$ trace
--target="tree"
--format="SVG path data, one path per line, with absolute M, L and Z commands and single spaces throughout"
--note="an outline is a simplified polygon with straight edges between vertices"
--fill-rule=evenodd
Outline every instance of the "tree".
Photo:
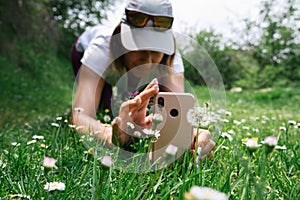
M 14 58 L 11 59 L 24 64 L 19 64 L 25 66 L 29 66 L 31 62 L 25 62 L 27 58 L 26 53 L 26 49 L 24 49 L 23 45 L 28 46 L 33 49 L 36 54 L 46 50 L 46 51 L 50 50 L 66 57 L 69 57 L 71 45 L 75 39 L 83 30 L 86 26 L 101 23 L 101 20 L 105 18 L 107 9 L 110 9 L 114 0 L 42 0 L 12 0 L 8 1 L 1 1 L 0 12 L 1 25 L 0 39 L 1 37 L 0 50 L 4 53 L 8 52 L 8 54 Z
M 101 24 L 102 20 L 107 18 L 106 14 L 108 10 L 112 9 L 114 5 L 119 0 L 42 0 L 48 9 L 52 19 L 57 23 L 59 28 L 62 35 L 60 38 L 59 43 L 60 43 L 59 50 L 61 53 L 67 56 L 69 55 L 69 48 L 65 47 L 70 47 L 74 40 L 84 31 L 86 27 L 91 26 L 98 24 Z
M 60 25 L 62 27 L 68 30 L 72 31 L 73 34 L 77 36 L 88 26 L 92 26 L 96 24 L 100 24 L 105 17 L 106 19 L 106 11 L 112 8 L 113 3 L 117 1 L 113 0 L 44 0 L 44 1 L 52 14 L 53 19 L 55 19 Z
M 299 24 L 300 22 L 300 11 L 299 7 L 300 3 L 299 0 L 289 0 L 284 3 L 282 1 L 264 0 L 262 2 L 262 6 L 257 21 L 244 20 L 246 26 L 244 34 L 244 44 L 246 45 L 241 48 L 250 52 L 252 56 L 257 62 L 258 66 L 256 70 L 253 70 L 253 81 L 258 83 L 257 87 L 268 87 L 276 84 L 280 86 L 286 86 L 286 84 L 290 84 L 294 85 L 300 82 L 300 36 L 299 38 L 300 30 Z
M 203 75 L 207 76 L 206 79 L 214 78 L 212 69 L 210 69 L 214 63 L 219 71 L 221 75 L 226 88 L 230 88 L 233 86 L 234 82 L 242 78 L 243 72 L 240 68 L 238 54 L 236 50 L 222 42 L 222 34 L 217 34 L 212 30 L 208 31 L 201 31 L 194 36 L 195 40 L 201 47 L 201 49 L 196 48 L 187 55 L 185 55 L 199 65 L 198 69 L 201 69 Z M 191 66 L 190 63 L 184 60 L 185 68 L 185 76 L 195 84 L 200 85 L 206 84 L 203 78 L 205 77 L 199 77 L 199 74 L 196 69 L 195 66 Z M 211 83 L 215 80 L 207 80 Z

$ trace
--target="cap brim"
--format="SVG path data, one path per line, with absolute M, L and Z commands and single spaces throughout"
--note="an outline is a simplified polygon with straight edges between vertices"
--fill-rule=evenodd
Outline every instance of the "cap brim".
M 122 23 L 121 26 L 121 40 L 124 47 L 125 48 L 130 51 L 144 50 L 148 50 L 160 52 L 170 55 L 174 53 L 175 49 L 175 45 L 172 30 L 170 29 L 162 31 L 156 30 L 153 27 L 135 28 L 124 23 Z

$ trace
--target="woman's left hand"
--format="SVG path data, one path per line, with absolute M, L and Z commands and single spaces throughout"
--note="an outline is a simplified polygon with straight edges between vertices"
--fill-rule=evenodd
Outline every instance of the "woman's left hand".
M 194 138 L 192 146 L 192 151 L 197 151 L 197 149 L 195 149 L 197 146 L 197 141 L 198 143 L 198 147 L 201 147 L 201 158 L 210 157 L 214 156 L 213 155 L 213 150 L 215 146 L 215 142 L 211 140 L 211 134 L 208 130 L 200 129 L 197 134 L 194 134 Z

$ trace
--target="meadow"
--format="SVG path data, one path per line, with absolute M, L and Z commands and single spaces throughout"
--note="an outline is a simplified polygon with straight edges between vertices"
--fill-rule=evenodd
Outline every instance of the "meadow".
M 45 113 L 48 117 L 35 122 L 34 118 L 37 114 L 28 119 L 19 120 L 19 126 L 3 125 L 0 132 L 1 141 L 0 162 L 0 199 L 90 199 L 94 198 L 103 199 L 176 199 L 193 198 L 187 195 L 192 186 L 205 186 L 226 194 L 229 199 L 297 199 L 300 193 L 299 176 L 299 165 L 300 103 L 300 91 L 292 88 L 278 88 L 265 90 L 233 92 L 226 91 L 226 113 L 223 119 L 224 123 L 220 132 L 213 135 L 216 144 L 213 157 L 201 160 L 197 168 L 193 154 L 186 152 L 181 159 L 162 169 L 145 173 L 130 173 L 126 168 L 118 169 L 103 166 L 101 162 L 101 156 L 97 156 L 93 150 L 86 146 L 81 137 L 76 134 L 73 127 L 69 123 L 69 104 L 65 103 L 65 109 L 58 114 Z M 275 136 L 278 141 L 276 147 L 269 152 L 266 144 L 262 144 L 266 136 Z M 247 138 L 257 141 L 257 146 L 253 152 L 246 145 Z M 56 160 L 54 167 L 45 165 L 44 157 L 52 158 Z M 54 190 L 50 191 L 46 183 L 57 182 Z M 205 88 L 195 87 L 195 93 L 205 94 Z M 200 102 L 209 101 L 209 95 L 204 95 Z
M 263 0 L 258 18 L 253 21 L 245 19 L 245 30 L 232 29 L 240 33 L 235 37 L 242 42 L 230 41 L 224 46 L 222 36 L 213 31 L 200 31 L 193 36 L 215 62 L 223 78 L 226 89 L 238 86 L 246 89 L 238 92 L 226 91 L 226 102 L 221 130 L 217 131 L 211 126 L 212 138 L 216 143 L 213 158 L 200 159 L 198 164 L 194 153 L 186 152 L 182 157 L 163 169 L 140 173 L 131 172 L 141 167 L 143 163 L 116 168 L 119 154 L 107 154 L 113 161 L 103 159 L 104 153 L 89 143 L 75 132 L 76 127 L 70 125 L 70 114 L 72 107 L 72 97 L 74 78 L 69 56 L 72 44 L 85 27 L 96 23 L 90 15 L 94 13 L 98 20 L 104 19 L 107 9 L 103 8 L 95 9 L 94 3 L 103 1 L 63 1 L 51 0 L 33 1 L 10 0 L 1 2 L 0 63 L 0 199 L 43 199 L 47 200 L 80 199 L 206 199 L 221 199 L 223 193 L 229 200 L 242 199 L 298 200 L 300 195 L 299 172 L 300 97 L 299 82 L 300 73 L 299 32 L 299 9 L 295 0 L 285 1 L 284 5 L 278 7 L 278 1 Z M 210 95 L 204 87 L 196 86 L 192 88 L 199 97 L 199 104 L 204 105 L 206 101 L 214 108 L 219 106 L 210 102 Z M 186 62 L 185 77 L 196 85 L 205 83 Z M 195 51 L 190 55 L 199 58 L 199 51 Z M 81 17 L 82 10 L 86 10 L 87 17 Z M 203 190 L 194 186 L 212 188 Z M 73 20 L 74 13 L 79 13 L 78 17 Z M 261 36 L 252 33 L 261 31 Z M 143 149 L 143 141 L 139 147 Z M 283 11 L 277 12 L 277 7 Z

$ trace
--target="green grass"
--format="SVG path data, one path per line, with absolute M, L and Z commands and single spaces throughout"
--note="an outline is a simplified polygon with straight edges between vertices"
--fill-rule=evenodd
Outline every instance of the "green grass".
M 194 185 L 207 186 L 225 193 L 232 199 L 297 199 L 300 192 L 299 177 L 299 139 L 300 129 L 288 124 L 288 120 L 300 121 L 299 110 L 300 91 L 295 89 L 275 89 L 269 92 L 249 91 L 244 91 L 240 93 L 227 92 L 226 102 L 227 108 L 232 114 L 224 117 L 229 121 L 222 128 L 223 132 L 231 130 L 235 132 L 232 141 L 221 137 L 214 137 L 217 144 L 213 158 L 202 160 L 198 169 L 193 162 L 193 158 L 190 153 L 186 153 L 181 160 L 176 162 L 164 169 L 143 174 L 128 172 L 130 165 L 121 169 L 112 169 L 105 170 L 100 163 L 101 156 L 95 157 L 87 153 L 87 148 L 80 138 L 68 124 L 68 116 L 63 105 L 68 106 L 68 103 L 63 101 L 60 113 L 62 120 L 56 120 L 57 112 L 47 113 L 50 117 L 32 125 L 23 127 L 9 126 L 0 130 L 1 142 L 0 158 L 2 162 L 0 174 L 0 199 L 9 199 L 10 194 L 20 194 L 29 195 L 33 199 L 90 199 L 96 196 L 97 188 L 100 188 L 100 199 L 183 199 L 183 195 Z M 242 142 L 242 138 L 258 137 L 260 142 L 268 135 L 279 137 L 279 146 L 286 146 L 287 150 L 275 150 L 269 155 L 265 157 L 265 150 L 262 146 L 251 156 Z M 54 181 L 64 182 L 67 188 L 63 191 L 55 191 L 49 192 L 43 189 L 45 183 Z M 45 155 L 57 159 L 58 169 L 44 170 L 40 169 Z M 201 101 L 209 101 L 209 95 L 205 89 L 199 87 L 194 90 L 201 95 Z M 44 135 L 44 139 L 32 144 L 26 144 L 32 140 L 32 135 Z M 53 122 L 60 124 L 59 128 L 50 125 Z M 18 142 L 20 146 L 12 146 L 11 142 Z M 113 153 L 112 157 L 116 160 L 120 156 Z M 286 131 L 279 131 L 281 126 L 286 127 Z M 41 147 L 41 143 L 47 145 L 47 149 Z M 25 106 L 21 112 L 27 111 Z
M 45 55 L 33 56 L 37 60 L 30 62 L 34 59 L 30 59 L 27 61 L 22 61 L 21 63 L 25 62 L 24 66 L 14 63 L 4 55 L 0 55 L 1 68 L 0 73 L 1 77 L 0 82 L 0 88 L 1 92 L 0 99 L 0 109 L 2 117 L 0 119 L 0 123 L 1 127 L 15 126 L 18 127 L 23 126 L 27 121 L 27 124 L 38 123 L 50 117 L 60 114 L 64 111 L 70 110 L 72 101 L 72 90 L 73 78 L 71 72 L 71 66 L 68 60 L 64 59 L 54 59 L 55 55 Z

